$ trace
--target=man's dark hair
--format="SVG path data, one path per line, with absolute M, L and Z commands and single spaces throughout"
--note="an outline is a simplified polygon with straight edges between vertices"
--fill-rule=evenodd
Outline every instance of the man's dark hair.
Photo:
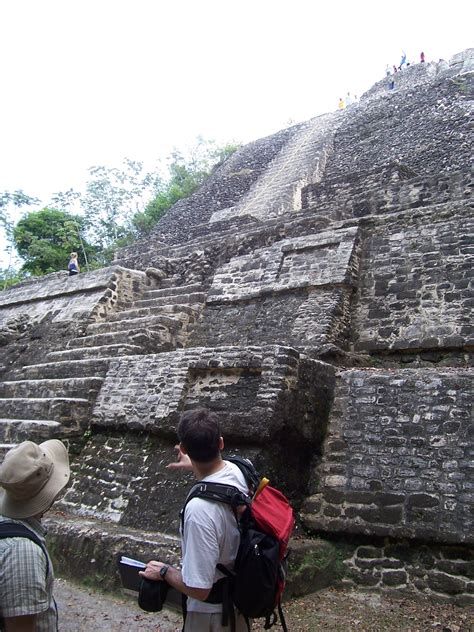
M 216 415 L 206 409 L 202 408 L 193 410 L 186 411 L 182 414 L 178 425 L 177 432 L 179 440 L 182 443 L 191 459 L 199 463 L 206 463 L 215 460 L 219 455 L 219 442 L 221 434 Z

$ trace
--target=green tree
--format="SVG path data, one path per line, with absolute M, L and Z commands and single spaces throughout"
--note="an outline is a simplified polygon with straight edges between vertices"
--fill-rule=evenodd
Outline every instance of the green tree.
M 24 216 L 16 225 L 13 230 L 14 243 L 19 254 L 25 261 L 21 270 L 34 275 L 41 275 L 67 268 L 66 267 L 71 251 L 78 251 L 80 260 L 84 264 L 84 257 L 80 255 L 85 252 L 88 258 L 93 260 L 96 256 L 98 250 L 86 241 L 85 234 L 87 227 L 87 221 L 83 216 L 75 215 L 57 209 L 45 208 L 39 211 L 33 211 Z M 83 249 L 79 246 L 83 245 Z
M 13 192 L 7 191 L 0 193 L 0 227 L 3 233 L 3 238 L 7 241 L 7 246 L 5 250 L 7 257 L 7 268 L 0 271 L 0 286 L 4 289 L 21 279 L 24 275 L 13 267 L 14 253 L 14 241 L 13 237 L 14 223 L 14 214 L 23 206 L 29 206 L 39 203 L 38 199 L 26 194 L 21 190 L 17 190 Z
M 130 220 L 134 213 L 139 212 L 145 205 L 144 199 L 149 199 L 155 192 L 160 183 L 160 178 L 158 174 L 150 173 L 144 171 L 143 163 L 125 158 L 122 164 L 122 168 L 111 168 L 104 166 L 96 166 L 89 169 L 90 178 L 87 183 L 85 194 L 81 197 L 80 202 L 83 209 L 96 243 L 104 250 L 114 247 L 119 240 L 126 240 L 130 235 Z
M 4 290 L 20 282 L 26 278 L 26 274 L 11 267 L 5 269 L 0 269 L 0 291 Z
M 220 165 L 240 147 L 236 144 L 228 144 L 220 147 L 213 141 L 207 141 L 198 136 L 197 143 L 185 153 L 175 150 L 168 159 L 168 178 L 161 182 L 156 195 L 146 206 L 144 210 L 135 213 L 131 221 L 133 229 L 139 236 L 147 234 L 165 214 L 171 206 L 179 200 L 187 197 L 197 190 L 214 169 Z
M 39 202 L 39 200 L 26 194 L 21 189 L 13 192 L 5 191 L 0 194 L 0 225 L 4 230 L 8 241 L 12 242 L 12 234 L 14 223 L 12 215 L 13 215 L 13 209 L 17 209 L 23 206 L 35 204 Z

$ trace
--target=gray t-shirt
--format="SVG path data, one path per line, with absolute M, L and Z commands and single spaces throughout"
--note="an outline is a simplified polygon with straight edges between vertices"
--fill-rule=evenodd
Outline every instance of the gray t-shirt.
M 235 517 L 231 507 L 222 503 L 205 500 L 201 498 L 193 498 L 186 507 L 184 518 L 184 534 L 182 538 L 182 577 L 184 582 L 188 587 L 197 588 L 211 588 L 214 583 L 223 576 L 216 568 L 218 562 L 231 570 L 234 564 L 240 540 L 240 536 Z M 248 493 L 248 488 L 244 477 L 239 468 L 228 461 L 224 461 L 224 467 L 216 473 L 202 479 L 201 482 L 211 481 L 235 486 L 244 493 Z M 212 613 L 221 612 L 222 604 L 210 604 L 188 597 L 187 608 L 188 612 L 199 612 Z

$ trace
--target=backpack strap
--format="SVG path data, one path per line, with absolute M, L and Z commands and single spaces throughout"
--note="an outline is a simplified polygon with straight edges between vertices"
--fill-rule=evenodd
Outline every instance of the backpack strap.
M 48 576 L 49 570 L 49 559 L 46 548 L 38 536 L 24 525 L 12 522 L 2 522 L 0 525 L 0 539 L 15 537 L 22 537 L 30 540 L 42 549 L 46 559 L 46 576 Z
M 249 459 L 236 455 L 225 458 L 226 460 L 232 463 L 238 467 L 244 476 L 248 486 L 249 486 L 250 495 L 252 496 L 256 491 L 259 485 L 261 478 L 260 474 L 258 473 L 253 464 Z
M 283 632 L 288 632 L 288 630 L 284 616 L 281 604 L 281 600 L 279 598 L 278 605 L 278 612 L 280 620 L 280 623 L 283 630 Z
M 215 502 L 219 502 L 230 505 L 237 520 L 236 508 L 240 505 L 244 505 L 249 506 L 251 501 L 250 497 L 240 491 L 237 487 L 214 482 L 204 482 L 195 484 L 189 492 L 184 505 L 180 513 L 181 528 L 184 532 L 184 517 L 186 506 L 192 499 L 196 497 Z

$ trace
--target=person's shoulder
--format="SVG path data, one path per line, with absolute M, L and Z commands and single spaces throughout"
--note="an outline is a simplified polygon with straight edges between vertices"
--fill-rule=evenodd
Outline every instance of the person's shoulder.
M 184 519 L 185 523 L 191 522 L 198 523 L 202 525 L 214 523 L 216 518 L 222 511 L 222 503 L 216 502 L 198 497 L 194 497 L 186 504 Z
M 225 462 L 229 472 L 231 473 L 231 477 L 235 480 L 231 483 L 243 491 L 248 492 L 248 485 L 244 475 L 242 471 L 239 466 L 234 463 L 230 461 L 225 460 Z
M 14 537 L 10 537 L 3 540 L 4 544 L 4 548 L 3 553 L 6 555 L 17 556 L 23 560 L 36 560 L 43 561 L 46 559 L 45 554 L 41 546 L 40 546 L 28 538 L 16 536 Z

